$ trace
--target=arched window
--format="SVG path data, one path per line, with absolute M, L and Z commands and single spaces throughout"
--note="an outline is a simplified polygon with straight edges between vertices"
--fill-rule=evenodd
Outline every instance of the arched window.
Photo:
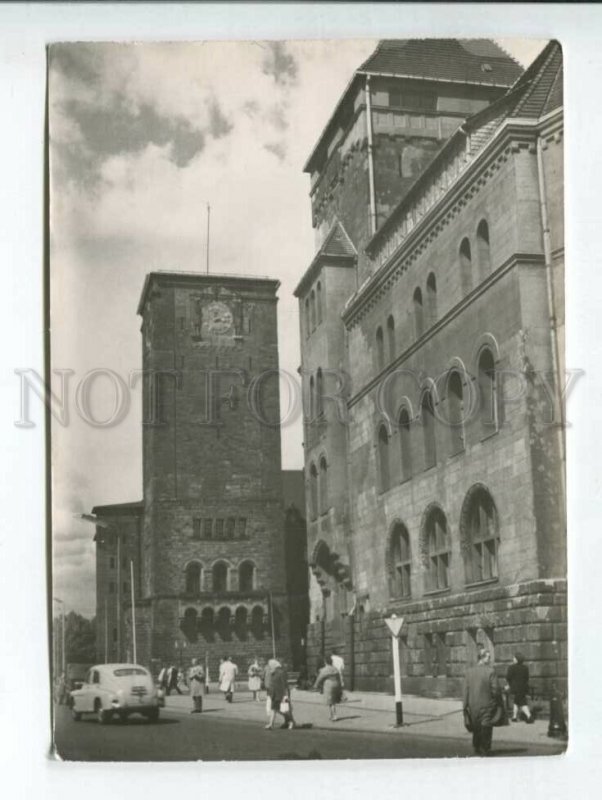
M 432 271 L 427 278 L 426 289 L 428 316 L 429 325 L 432 325 L 436 322 L 438 314 L 437 307 L 437 291 L 435 274 Z
M 263 638 L 264 624 L 264 609 L 260 606 L 254 606 L 251 613 L 251 627 L 254 637 L 257 639 Z
M 224 640 L 229 640 L 231 637 L 230 629 L 232 616 L 229 607 L 221 607 L 218 612 L 216 622 L 216 627 L 220 637 Z
M 323 376 L 322 369 L 318 368 L 316 376 L 316 394 L 315 407 L 316 415 L 319 419 L 323 414 Z
M 459 372 L 453 370 L 448 377 L 447 388 L 448 419 L 450 434 L 450 451 L 452 455 L 464 451 L 463 407 L 464 409 L 462 380 Z
M 478 366 L 478 380 L 480 415 L 480 421 L 483 434 L 488 434 L 497 430 L 498 421 L 497 392 L 495 369 L 495 364 L 493 355 L 488 348 L 484 348 L 479 355 Z
M 199 594 L 201 591 L 201 582 L 202 568 L 200 563 L 196 562 L 190 562 L 185 569 L 185 585 L 187 594 Z
M 316 326 L 316 301 L 315 292 L 313 289 L 310 296 L 310 302 L 311 324 L 311 331 L 315 330 Z
M 377 367 L 379 371 L 383 369 L 385 364 L 384 343 L 383 329 L 380 325 L 376 331 L 376 343 L 377 363 Z
M 472 275 L 472 259 L 470 242 L 468 238 L 464 238 L 461 243 L 459 253 L 462 294 L 465 295 L 469 293 L 472 289 L 473 282 Z
M 421 420 L 423 431 L 424 457 L 424 466 L 426 470 L 436 464 L 436 439 L 435 426 L 434 407 L 431 392 L 426 392 L 422 398 L 421 407 Z
M 390 575 L 390 592 L 392 597 L 411 597 L 411 562 L 410 541 L 408 532 L 404 525 L 400 523 L 396 523 L 391 534 L 389 555 Z
M 309 298 L 306 298 L 305 303 L 305 333 L 306 337 L 309 337 L 311 330 L 310 301 Z
M 223 560 L 215 563 L 212 570 L 213 586 L 213 592 L 224 592 L 228 591 L 228 566 Z
M 321 283 L 318 281 L 317 288 L 316 300 L 317 304 L 317 322 L 319 325 L 322 321 L 322 316 L 323 312 L 322 305 L 322 290 Z
M 389 436 L 385 425 L 384 424 L 380 426 L 378 433 L 378 448 L 381 492 L 386 492 L 390 487 L 389 450 Z
M 426 585 L 427 591 L 434 591 L 446 589 L 449 585 L 449 567 L 451 550 L 445 515 L 439 508 L 435 508 L 429 514 L 426 520 L 424 533 L 426 549 Z
M 239 567 L 239 591 L 244 592 L 249 592 L 254 590 L 255 586 L 255 568 L 253 563 L 249 561 L 244 561 Z
M 494 579 L 498 577 L 498 558 L 499 538 L 497 512 L 492 498 L 485 487 L 479 486 L 469 491 L 465 500 L 461 518 L 461 522 L 466 572 L 466 581 L 470 584 Z
M 311 463 L 309 474 L 310 482 L 310 509 L 311 519 L 314 520 L 317 518 L 318 510 L 318 473 L 315 464 Z
M 488 222 L 482 218 L 477 228 L 477 250 L 480 276 L 481 280 L 485 279 L 491 272 L 491 267 L 490 244 Z
M 399 418 L 400 445 L 401 451 L 401 477 L 402 481 L 408 480 L 412 474 L 412 463 L 411 442 L 410 419 L 407 408 L 403 408 L 400 413 Z
M 321 456 L 319 464 L 320 468 L 319 473 L 319 491 L 320 513 L 323 514 L 327 512 L 329 508 L 328 485 L 328 465 L 325 456 Z
M 417 287 L 414 292 L 413 297 L 413 304 L 414 320 L 415 334 L 416 338 L 420 338 L 424 332 L 423 300 L 421 288 Z
M 395 323 L 394 318 L 391 314 L 387 320 L 388 353 L 389 357 L 389 361 L 391 361 L 395 358 L 396 352 L 395 329 Z
M 180 625 L 180 628 L 189 642 L 197 642 L 198 625 L 197 612 L 195 608 L 187 608 L 184 613 L 184 615 Z
M 315 404 L 315 394 L 316 396 L 315 387 L 315 380 L 313 375 L 311 374 L 309 384 L 309 421 L 312 422 L 315 420 L 316 411 Z
M 234 624 L 239 632 L 247 627 L 248 617 L 248 613 L 247 608 L 243 606 L 236 607 L 234 618 Z

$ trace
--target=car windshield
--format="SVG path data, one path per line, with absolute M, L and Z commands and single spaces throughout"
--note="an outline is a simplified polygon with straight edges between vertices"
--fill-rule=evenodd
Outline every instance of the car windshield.
M 147 675 L 147 672 L 143 669 L 139 668 L 135 668 L 123 668 L 115 669 L 113 674 L 119 677 L 123 676 L 138 675 Z

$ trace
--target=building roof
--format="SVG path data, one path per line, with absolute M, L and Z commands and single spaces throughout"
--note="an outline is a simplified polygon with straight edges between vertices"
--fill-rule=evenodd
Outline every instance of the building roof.
M 486 84 L 494 86 L 511 86 L 523 72 L 522 67 L 493 41 L 485 39 L 470 40 L 450 39 L 411 39 L 409 40 L 384 40 L 380 42 L 375 51 L 356 72 L 360 74 L 381 74 L 475 84 Z
M 268 289 L 274 293 L 279 289 L 280 280 L 264 276 L 244 275 L 222 273 L 201 273 L 189 271 L 163 271 L 159 270 L 151 272 L 146 275 L 137 311 L 141 316 L 145 304 L 151 283 L 155 280 L 164 281 L 169 284 L 185 284 L 226 285 L 232 288 L 244 288 L 252 284 Z
M 525 87 L 509 116 L 516 118 L 540 118 L 563 106 L 563 59 L 561 46 L 558 41 L 552 40 L 542 51 L 514 87 L 515 91 Z
M 312 282 L 321 264 L 327 259 L 334 259 L 351 264 L 355 259 L 357 255 L 357 251 L 354 245 L 341 222 L 336 218 L 324 241 L 300 281 L 294 292 L 295 297 L 303 293 L 308 283 Z
M 368 75 L 424 80 L 508 88 L 524 73 L 521 65 L 491 40 L 483 39 L 411 39 L 407 40 L 384 40 L 379 43 L 375 51 L 355 72 L 321 134 L 304 167 L 304 172 L 312 172 L 323 141 L 334 128 L 334 122 L 349 96 Z

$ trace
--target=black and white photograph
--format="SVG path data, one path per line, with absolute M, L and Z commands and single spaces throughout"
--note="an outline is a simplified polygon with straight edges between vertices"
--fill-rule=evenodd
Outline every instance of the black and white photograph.
M 225 761 L 554 756 L 564 752 L 568 741 L 565 396 L 572 377 L 565 364 L 563 48 L 555 38 L 417 38 L 146 42 L 55 41 L 48 46 L 48 183 L 50 367 L 55 394 L 51 425 L 51 654 L 54 754 L 63 761 Z

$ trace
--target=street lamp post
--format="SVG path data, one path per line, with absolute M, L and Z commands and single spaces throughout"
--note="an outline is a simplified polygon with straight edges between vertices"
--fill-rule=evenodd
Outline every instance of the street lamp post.
M 396 723 L 395 727 L 399 727 L 403 726 L 403 715 L 401 685 L 401 677 L 399 651 L 399 636 L 404 620 L 403 618 L 399 618 L 393 613 L 390 618 L 386 618 L 385 621 L 392 635 L 392 648 L 394 675 L 395 698 L 396 716 Z

